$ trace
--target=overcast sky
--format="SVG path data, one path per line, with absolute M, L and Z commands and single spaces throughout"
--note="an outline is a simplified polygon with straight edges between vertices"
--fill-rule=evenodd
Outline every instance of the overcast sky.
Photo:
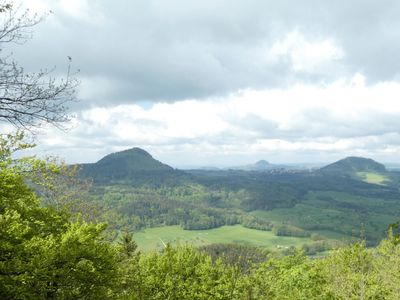
M 28 0 L 25 5 L 36 11 L 52 11 L 45 21 L 35 27 L 33 39 L 13 50 L 16 60 L 29 71 L 56 66 L 55 72 L 62 75 L 67 65 L 67 56 L 71 56 L 74 69 L 80 69 L 79 102 L 70 108 L 76 116 L 66 134 L 50 127 L 38 137 L 38 152 L 63 157 L 68 162 L 95 162 L 105 154 L 133 147 L 140 147 L 148 151 L 156 158 L 175 167 L 211 165 L 239 165 L 263 159 L 276 163 L 329 162 L 350 155 L 370 157 L 382 162 L 400 162 L 400 0 L 379 0 L 303 0 L 245 0 Z

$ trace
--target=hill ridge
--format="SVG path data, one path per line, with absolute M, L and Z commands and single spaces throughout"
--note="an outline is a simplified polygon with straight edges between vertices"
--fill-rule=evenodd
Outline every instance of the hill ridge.
M 136 180 L 146 177 L 147 179 L 153 177 L 159 179 L 169 173 L 178 172 L 172 167 L 153 158 L 151 154 L 141 148 L 134 147 L 129 149 L 124 150 L 108 154 L 95 163 L 83 164 L 80 165 L 81 169 L 80 174 L 84 177 L 88 177 L 92 178 L 96 181 L 100 182 L 118 180 L 125 180 L 129 181 Z
M 333 163 L 327 165 L 319 169 L 321 172 L 328 173 L 334 173 L 352 175 L 357 172 L 364 172 L 371 171 L 379 173 L 383 173 L 387 172 L 386 167 L 382 164 L 372 159 L 358 156 L 349 156 Z

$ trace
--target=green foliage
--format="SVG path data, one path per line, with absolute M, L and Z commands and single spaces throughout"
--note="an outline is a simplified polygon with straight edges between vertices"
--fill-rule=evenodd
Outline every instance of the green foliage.
M 326 282 L 322 275 L 318 272 L 317 261 L 311 260 L 299 252 L 295 252 L 290 255 L 283 257 L 270 257 L 268 261 L 256 268 L 251 276 L 252 290 L 252 299 L 330 299 L 325 295 L 323 287 Z
M 319 240 L 309 244 L 304 244 L 301 249 L 303 250 L 306 255 L 315 255 L 319 253 L 335 249 L 337 249 L 345 244 L 345 243 L 334 240 Z
M 245 253 L 235 246 L 217 245 L 213 247 L 203 248 L 201 252 L 189 247 L 183 247 L 173 248 L 168 246 L 160 253 L 153 253 L 145 255 L 137 255 L 130 265 L 133 271 L 130 284 L 126 286 L 125 293 L 133 299 L 294 299 L 398 299 L 400 279 L 399 273 L 400 249 L 393 241 L 393 237 L 388 237 L 377 249 L 367 249 L 362 242 L 336 250 L 325 258 L 317 259 L 311 259 L 300 252 L 294 251 L 285 256 L 279 256 L 272 254 L 263 257 L 255 264 L 247 264 L 245 268 L 241 268 L 239 257 L 235 255 L 231 256 L 232 261 L 226 260 L 227 256 L 217 257 L 216 251 L 221 251 L 225 253 Z
M 166 245 L 162 251 L 143 254 L 137 251 L 137 246 L 130 232 L 123 234 L 119 243 L 111 243 L 104 239 L 105 224 L 86 223 L 79 215 L 71 217 L 71 212 L 51 204 L 51 197 L 59 197 L 52 193 L 44 206 L 32 188 L 42 180 L 49 180 L 47 188 L 51 188 L 54 183 L 52 176 L 65 171 L 55 163 L 50 165 L 32 158 L 12 160 L 13 151 L 26 147 L 21 137 L 14 137 L 1 141 L 0 180 L 0 299 L 7 299 L 241 299 L 400 299 L 400 245 L 395 226 L 391 228 L 387 239 L 383 240 L 377 248 L 366 248 L 365 241 L 339 248 L 321 259 L 312 259 L 292 248 L 284 254 L 267 254 L 253 247 L 233 245 L 212 245 L 198 250 L 190 246 L 173 247 Z M 264 225 L 258 218 L 245 218 L 241 215 L 243 223 Z M 325 247 L 328 241 L 315 236 L 314 248 Z M 31 174 L 40 170 L 45 176 L 37 177 L 37 182 L 32 181 Z M 214 197 L 210 202 L 222 204 L 224 198 Z M 298 228 L 286 225 L 285 231 L 298 232 Z M 260 234 L 273 236 L 271 232 L 252 230 Z M 218 236 L 221 240 L 229 234 L 227 230 Z M 188 191 L 181 190 L 183 199 L 188 196 Z M 237 229 L 252 231 L 236 224 Z M 118 199 L 124 203 L 124 195 Z M 286 237 L 274 237 L 282 239 L 294 239 Z M 47 174 L 42 170 L 50 170 Z M 185 214 L 184 210 L 177 213 Z M 243 232 L 237 235 L 247 235 Z
M 111 183 L 128 182 L 137 186 L 146 185 L 155 187 L 165 185 L 165 184 L 172 185 L 183 182 L 187 180 L 186 174 L 156 160 L 147 152 L 139 148 L 135 148 L 110 154 L 106 156 L 97 162 L 92 164 L 85 164 L 79 165 L 80 175 L 85 178 L 93 179 L 96 183 L 107 184 Z
M 265 248 L 262 248 L 248 245 L 234 244 L 221 244 L 213 244 L 199 247 L 198 249 L 203 252 L 207 253 L 211 258 L 213 262 L 220 260 L 226 265 L 235 266 L 239 267 L 242 272 L 248 271 L 252 267 L 256 264 L 259 264 L 266 261 L 268 252 Z
M 386 295 L 386 299 L 400 299 L 400 240 L 398 235 L 394 235 L 390 228 L 387 240 L 383 240 L 377 248 L 377 254 L 375 264 L 377 272 L 380 278 L 380 283 L 385 291 L 387 291 Z
M 24 175 L 36 170 L 38 160 L 33 158 L 17 160 L 10 158 L 14 151 L 25 147 L 23 140 L 23 135 L 19 134 L 1 142 L 0 181 L 0 299 L 88 298 L 108 298 L 112 296 L 113 286 L 117 283 L 113 280 L 118 277 L 118 268 L 119 256 L 114 246 L 103 242 L 102 234 L 106 225 L 88 224 L 84 222 L 70 222 L 68 214 L 50 206 L 44 207 L 40 205 L 40 200 L 27 184 L 27 179 Z
M 386 173 L 386 169 L 385 166 L 371 159 L 360 157 L 348 157 L 328 165 L 320 169 L 321 172 L 326 173 L 345 176 L 358 177 L 357 172 L 369 172 Z
M 272 222 L 266 220 L 252 215 L 243 215 L 240 220 L 240 222 L 244 227 L 249 228 L 261 230 L 268 231 L 272 230 L 273 226 L 274 226 Z
M 284 225 L 278 225 L 274 226 L 273 231 L 274 234 L 278 236 L 284 236 L 303 237 L 309 237 L 311 236 L 310 232 L 308 232 L 302 229 L 291 225 L 287 225 L 283 224 Z
M 347 239 L 366 237 L 369 245 L 376 245 L 384 235 L 388 224 L 400 218 L 398 180 L 394 180 L 395 174 L 386 172 L 392 181 L 386 185 L 367 184 L 354 177 L 343 176 L 334 172 L 316 171 L 265 173 L 232 170 L 228 171 L 210 171 L 198 170 L 186 172 L 172 170 L 148 169 L 143 161 L 150 161 L 156 165 L 160 164 L 147 153 L 132 149 L 107 156 L 97 164 L 119 169 L 117 161 L 131 170 L 133 175 L 108 178 L 115 171 L 109 173 L 97 170 L 93 172 L 97 179 L 91 193 L 97 200 L 97 205 L 103 208 L 97 219 L 106 220 L 110 225 L 109 229 L 128 230 L 139 230 L 151 227 L 178 225 L 187 230 L 206 230 L 227 225 L 241 224 L 245 227 L 262 230 L 271 230 L 275 224 L 277 234 L 307 236 L 311 233 L 326 231 Z M 381 169 L 381 165 L 366 159 L 350 158 L 329 168 L 334 167 L 343 171 L 364 172 Z M 298 227 L 296 230 L 279 224 Z
M 233 207 L 226 207 L 224 203 L 235 197 L 235 193 L 230 193 L 211 191 L 201 186 L 194 184 L 186 184 L 175 187 L 165 187 L 156 189 L 147 187 L 135 187 L 123 185 L 95 187 L 94 193 L 98 199 L 97 203 L 107 206 L 107 211 L 113 211 L 120 215 L 119 228 L 133 230 L 166 225 L 178 225 L 187 230 L 202 230 L 219 227 L 225 225 L 231 225 L 238 224 L 243 213 Z M 216 201 L 220 201 L 219 207 L 211 206 L 210 201 L 216 206 Z
M 71 223 L 65 232 L 59 237 L 53 240 L 49 239 L 47 248 L 42 254 L 46 259 L 41 258 L 41 268 L 35 272 L 33 279 L 35 285 L 41 285 L 41 290 L 46 293 L 46 297 L 53 297 L 65 299 L 78 298 L 112 298 L 113 291 L 118 284 L 118 265 L 119 259 L 117 250 L 111 245 L 103 242 L 102 233 L 105 226 L 100 224 L 96 225 L 81 223 Z
M 398 200 L 392 199 L 391 195 L 384 195 L 374 196 L 372 190 L 370 195 L 357 195 L 353 192 L 315 191 L 310 191 L 307 195 L 305 200 L 291 208 L 282 208 L 269 211 L 257 211 L 253 213 L 258 217 L 270 220 L 276 224 L 283 223 L 288 223 L 311 232 L 328 231 L 339 233 L 346 239 L 359 238 L 363 235 L 368 242 L 376 244 L 384 237 L 387 226 L 400 218 L 400 204 Z
M 149 299 L 240 299 L 238 296 L 240 293 L 238 282 L 240 275 L 239 269 L 224 265 L 219 261 L 213 263 L 208 255 L 197 251 L 189 247 L 174 248 L 167 246 L 163 252 L 159 254 L 150 254 L 146 256 L 142 256 L 139 261 L 140 274 L 141 280 L 138 279 L 135 283 L 136 294 L 132 298 Z
M 133 236 L 131 233 L 127 232 L 126 232 L 121 236 L 119 244 L 120 246 L 120 252 L 124 254 L 127 258 L 131 258 L 135 253 L 138 247 L 136 243 L 133 238 Z
M 327 283 L 326 289 L 328 293 L 334 295 L 340 299 L 386 299 L 387 293 L 382 285 L 382 279 L 379 275 L 377 262 L 379 261 L 374 257 L 374 253 L 366 248 L 365 243 L 361 242 L 353 245 L 342 248 L 334 252 L 324 260 L 321 261 L 321 268 L 320 273 L 327 279 Z

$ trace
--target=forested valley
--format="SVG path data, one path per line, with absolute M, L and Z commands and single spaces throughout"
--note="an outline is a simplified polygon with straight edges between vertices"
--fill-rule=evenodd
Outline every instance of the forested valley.
M 134 148 L 109 155 L 95 164 L 78 166 L 82 168 L 78 174 L 82 180 L 95 180 L 88 191 L 94 204 L 102 206 L 109 213 L 114 212 L 118 221 L 112 225 L 117 229 L 125 228 L 128 232 L 152 227 L 178 225 L 187 230 L 204 230 L 229 225 L 242 224 L 244 227 L 267 231 L 273 231 L 275 235 L 305 237 L 317 236 L 321 239 L 323 231 L 329 235 L 340 234 L 347 239 L 363 237 L 369 245 L 376 245 L 386 235 L 388 225 L 399 220 L 399 204 L 398 173 L 394 171 L 387 171 L 383 165 L 363 158 L 347 158 L 323 168 L 312 170 L 275 170 L 266 172 L 234 170 L 190 170 L 160 169 L 157 164 L 163 165 L 141 149 Z M 381 182 L 369 182 L 364 179 L 365 174 L 380 176 Z M 349 164 L 352 169 L 338 168 L 338 164 Z M 115 166 L 128 166 L 134 162 L 135 166 L 120 168 Z M 107 169 L 103 169 L 103 161 L 107 161 Z M 154 163 L 153 170 L 147 167 Z

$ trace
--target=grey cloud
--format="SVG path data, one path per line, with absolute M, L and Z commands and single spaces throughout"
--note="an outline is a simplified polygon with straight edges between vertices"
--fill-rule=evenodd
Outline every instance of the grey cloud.
M 212 141 L 218 144 L 222 144 L 236 140 L 247 142 L 259 139 L 280 139 L 292 142 L 303 142 L 308 140 L 327 139 L 337 140 L 337 139 L 360 138 L 371 136 L 395 136 L 400 134 L 400 119 L 398 114 L 386 113 L 368 110 L 357 113 L 355 117 L 348 117 L 347 115 L 337 114 L 326 108 L 310 108 L 303 111 L 299 111 L 290 122 L 290 127 L 283 127 L 278 122 L 260 117 L 259 115 L 251 114 L 238 118 L 230 117 L 223 120 L 229 123 L 231 127 L 227 130 L 213 137 Z M 394 142 L 397 144 L 398 140 L 392 138 L 391 143 Z
M 400 124 L 400 120 L 398 115 L 372 111 L 367 111 L 359 112 L 356 117 L 350 117 L 346 115 L 338 115 L 327 109 L 317 108 L 303 111 L 294 122 L 293 129 L 288 131 L 286 135 L 294 139 L 297 139 L 303 137 L 314 138 L 323 137 L 346 138 L 353 138 L 371 136 L 379 136 L 399 132 Z M 285 132 L 280 132 L 280 136 L 285 136 Z
M 172 101 L 187 98 L 200 98 L 228 94 L 244 88 L 257 88 L 279 87 L 298 82 L 308 82 L 317 83 L 328 82 L 355 72 L 364 72 L 368 82 L 392 79 L 399 75 L 400 65 L 400 32 L 399 27 L 400 3 L 394 0 L 374 1 L 357 0 L 353 1 L 328 1 L 312 0 L 299 2 L 254 0 L 248 1 L 185 1 L 181 0 L 167 1 L 121 1 L 114 3 L 105 0 L 89 1 L 95 19 L 98 11 L 105 19 L 98 24 L 66 15 L 57 5 L 53 8 L 58 24 L 49 19 L 37 28 L 34 39 L 23 46 L 15 49 L 16 58 L 30 69 L 57 64 L 62 74 L 66 55 L 73 56 L 73 65 L 81 70 L 81 77 L 90 78 L 102 77 L 116 88 L 112 91 L 85 99 L 80 105 L 108 105 L 141 101 Z M 330 38 L 345 51 L 345 57 L 324 69 L 304 72 L 294 72 L 289 57 L 283 57 L 275 61 L 266 61 L 266 50 L 293 30 L 297 30 L 312 42 Z M 92 88 L 82 84 L 81 91 Z
M 140 135 L 124 139 L 120 138 L 112 128 L 118 121 L 118 115 L 114 114 L 106 125 L 92 123 L 87 119 L 80 118 L 80 126 L 65 134 L 50 134 L 50 137 L 62 139 L 62 143 L 49 143 L 44 148 L 39 146 L 40 152 L 47 154 L 56 154 L 66 158 L 71 162 L 92 162 L 111 152 L 134 147 L 141 147 L 153 153 L 158 153 L 163 159 L 176 165 L 182 165 L 191 161 L 208 160 L 217 163 L 244 160 L 251 162 L 257 158 L 280 162 L 329 161 L 351 155 L 376 156 L 387 159 L 388 155 L 383 152 L 400 147 L 399 121 L 393 115 L 385 114 L 368 115 L 368 113 L 362 114 L 365 119 L 344 121 L 336 116 L 321 110 L 311 110 L 290 130 L 283 130 L 276 122 L 253 115 L 238 119 L 230 118 L 228 129 L 222 132 L 191 137 L 170 137 L 161 135 L 154 138 Z M 165 127 L 162 122 L 144 118 L 137 118 L 132 120 L 136 130 L 153 133 Z M 258 141 L 277 139 L 296 145 L 295 151 L 285 147 L 260 150 L 256 150 Z M 344 146 L 339 150 L 333 146 L 338 141 L 349 142 L 349 146 Z M 342 128 L 348 128 L 349 134 Z M 320 149 L 317 145 L 325 146 Z M 371 119 L 374 125 L 371 127 Z

